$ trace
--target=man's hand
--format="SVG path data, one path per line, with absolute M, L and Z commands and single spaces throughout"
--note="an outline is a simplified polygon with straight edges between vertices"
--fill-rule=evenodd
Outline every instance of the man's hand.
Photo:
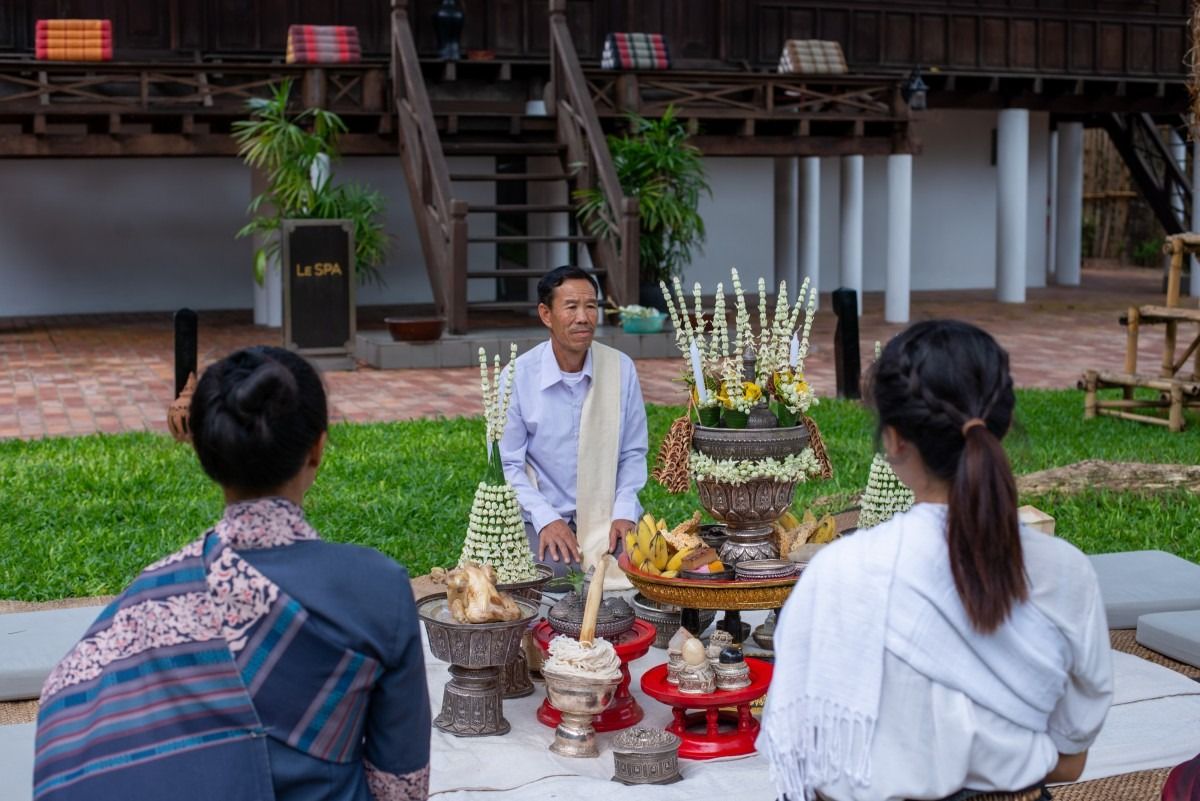
M 636 524 L 632 521 L 623 519 L 616 519 L 612 521 L 610 528 L 610 542 L 609 553 L 616 553 L 618 544 L 623 541 L 625 534 L 633 530 Z
M 560 519 L 544 526 L 539 533 L 538 560 L 544 561 L 548 552 L 554 562 L 581 562 L 581 557 L 576 537 L 564 520 Z

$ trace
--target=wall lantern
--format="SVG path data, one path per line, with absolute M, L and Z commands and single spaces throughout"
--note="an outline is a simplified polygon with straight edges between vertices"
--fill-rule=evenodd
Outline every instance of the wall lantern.
M 901 90 L 902 96 L 912 111 L 924 111 L 927 107 L 927 94 L 929 87 L 922 79 L 919 65 L 913 71 Z

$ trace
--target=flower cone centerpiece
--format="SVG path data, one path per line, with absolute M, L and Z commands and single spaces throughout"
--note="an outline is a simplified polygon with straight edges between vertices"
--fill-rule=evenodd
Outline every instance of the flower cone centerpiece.
M 459 561 L 460 566 L 470 563 L 490 565 L 498 577 L 497 589 L 536 602 L 540 599 L 540 589 L 553 575 L 549 568 L 535 564 L 525 533 L 524 525 L 515 491 L 505 478 L 498 447 L 507 421 L 513 382 L 504 378 L 510 376 L 516 355 L 516 344 L 511 344 L 507 374 L 501 372 L 500 355 L 496 354 L 490 372 L 486 351 L 479 348 L 482 399 L 486 426 L 485 442 L 489 463 L 484 476 L 477 486 L 469 517 L 468 528 Z M 526 696 L 535 690 L 530 680 L 527 660 L 522 649 L 502 670 L 503 697 L 510 698 Z
M 693 286 L 693 312 L 677 278 L 672 292 L 663 284 L 678 346 L 689 364 L 684 376 L 691 389 L 698 420 L 691 433 L 690 472 L 697 485 L 701 505 L 716 519 L 725 524 L 729 535 L 720 549 L 721 560 L 729 566 L 745 561 L 780 557 L 770 536 L 772 524 L 790 508 L 796 484 L 817 476 L 832 477 L 832 471 L 814 423 L 805 414 L 817 402 L 803 372 L 816 303 L 816 292 L 805 280 L 794 304 L 789 302 L 786 281 L 781 283 L 771 311 L 763 278 L 758 281 L 758 326 L 755 332 L 737 269 L 732 271 L 735 311 L 734 339 L 730 343 L 723 284 L 718 284 L 711 326 L 701 312 L 701 285 Z

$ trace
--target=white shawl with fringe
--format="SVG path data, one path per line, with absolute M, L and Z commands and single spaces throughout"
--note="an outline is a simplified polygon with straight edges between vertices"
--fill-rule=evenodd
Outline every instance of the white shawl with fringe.
M 768 758 L 776 787 L 792 801 L 811 800 L 814 789 L 843 776 L 858 786 L 870 786 L 872 745 L 880 704 L 885 648 L 934 681 L 961 692 L 980 705 L 1024 728 L 1042 732 L 1068 681 L 1069 655 L 1066 643 L 1055 625 L 1030 603 L 1019 604 L 998 631 L 982 636 L 972 629 L 952 580 L 945 537 L 946 506 L 920 504 L 884 524 L 836 542 L 812 560 L 781 613 L 775 634 L 776 664 L 757 748 Z

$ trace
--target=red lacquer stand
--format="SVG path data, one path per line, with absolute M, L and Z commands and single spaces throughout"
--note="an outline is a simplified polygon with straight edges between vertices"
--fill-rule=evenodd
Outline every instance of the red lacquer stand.
M 648 695 L 672 707 L 674 720 L 665 729 L 680 737 L 679 757 L 697 760 L 753 754 L 760 724 L 751 714 L 750 703 L 766 694 L 774 670 L 769 663 L 747 657 L 746 662 L 750 669 L 750 686 L 736 690 L 718 690 L 710 694 L 698 695 L 681 693 L 676 686 L 667 683 L 667 664 L 659 665 L 646 672 L 641 679 L 642 690 Z M 737 706 L 737 713 L 721 712 L 719 707 Z M 687 714 L 687 709 L 704 710 Z
M 649 623 L 637 618 L 633 627 L 611 641 L 621 662 L 622 681 L 610 706 L 594 719 L 593 726 L 597 732 L 607 732 L 621 730 L 637 723 L 644 717 L 644 711 L 630 693 L 629 689 L 631 678 L 627 664 L 645 655 L 649 650 L 656 636 L 656 628 Z M 532 631 L 533 638 L 543 652 L 548 652 L 549 642 L 559 635 L 552 629 L 547 621 L 543 620 L 536 625 Z M 557 727 L 561 719 L 561 713 L 550 704 L 548 699 L 544 699 L 537 711 L 537 720 L 550 727 Z

